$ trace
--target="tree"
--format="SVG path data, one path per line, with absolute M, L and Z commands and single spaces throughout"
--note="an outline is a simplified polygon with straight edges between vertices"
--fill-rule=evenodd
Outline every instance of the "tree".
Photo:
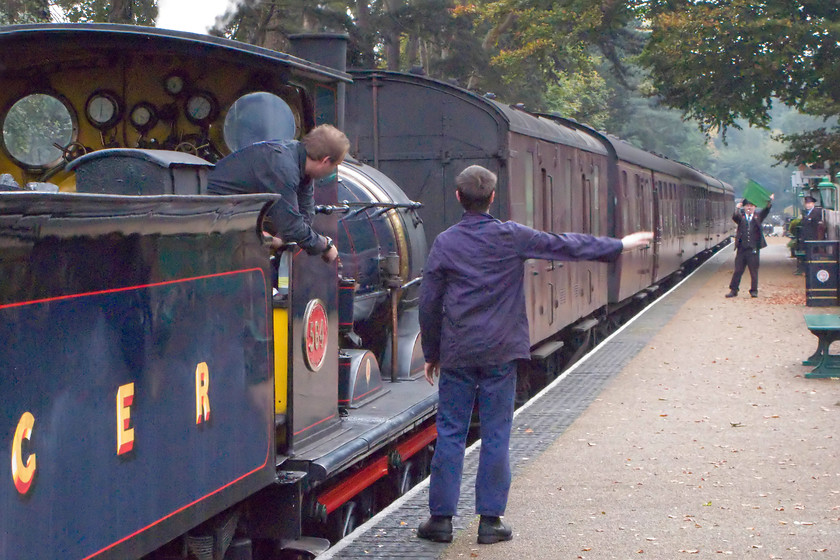
M 49 0 L 6 0 L 0 7 L 0 25 L 23 24 L 49 21 L 50 17 L 49 4 Z
M 664 103 L 680 110 L 687 117 L 696 120 L 707 135 L 719 130 L 724 136 L 729 128 L 740 128 L 739 119 L 743 119 L 748 125 L 766 128 L 770 125 L 770 112 L 775 101 L 796 108 L 805 113 L 830 118 L 840 114 L 840 91 L 836 88 L 840 75 L 840 67 L 836 63 L 840 54 L 840 13 L 835 2 L 820 0 L 651 0 L 645 4 L 652 30 L 642 58 L 653 79 L 653 92 L 661 97 Z M 808 133 L 781 136 L 789 148 L 776 158 L 787 163 L 810 163 L 821 157 L 840 161 L 840 129 L 832 127 Z
M 473 49 L 453 50 L 469 41 L 461 23 L 451 16 L 454 6 L 453 0 L 331 0 L 314 3 L 309 0 L 244 0 L 213 32 L 220 35 L 278 50 L 288 50 L 288 35 L 305 31 L 319 32 L 325 31 L 346 33 L 349 38 L 348 51 L 348 63 L 350 67 L 366 68 L 379 67 L 395 70 L 407 70 L 414 65 L 423 65 L 428 71 L 451 68 L 438 62 L 465 55 L 468 59 Z
M 153 26 L 157 15 L 157 0 L 49 0 L 49 4 L 59 7 L 63 13 L 67 22 L 74 23 L 120 23 Z
M 543 88 L 565 75 L 576 73 L 592 73 L 599 58 L 608 60 L 620 81 L 624 81 L 626 68 L 623 60 L 626 54 L 637 53 L 641 48 L 640 35 L 634 31 L 635 7 L 623 0 L 485 0 L 460 7 L 455 13 L 463 16 L 470 15 L 476 18 L 476 32 L 483 36 L 482 45 L 495 72 L 487 77 L 491 79 L 501 78 L 508 84 L 515 84 L 518 88 L 536 82 Z M 474 75 L 472 83 L 482 83 L 484 76 Z

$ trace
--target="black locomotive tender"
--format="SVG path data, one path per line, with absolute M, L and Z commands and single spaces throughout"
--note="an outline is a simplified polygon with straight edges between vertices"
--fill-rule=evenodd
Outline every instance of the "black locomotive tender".
M 657 232 L 652 247 L 623 255 L 617 264 L 530 262 L 525 278 L 534 358 L 520 369 L 523 394 L 544 385 L 590 344 L 637 309 L 641 301 L 729 240 L 733 190 L 712 177 L 555 115 L 537 115 L 425 77 L 380 71 L 345 72 L 343 40 L 332 36 L 299 37 L 300 58 L 208 36 L 115 25 L 37 25 L 0 28 L 0 147 L 0 381 L 2 456 L 0 463 L 0 557 L 8 560 L 116 558 L 251 559 L 297 550 L 314 556 L 392 498 L 424 476 L 435 434 L 436 391 L 423 380 L 416 302 L 428 242 L 461 216 L 453 192 L 453 177 L 469 163 L 485 165 L 501 177 L 493 214 L 552 231 L 572 230 L 616 237 L 638 229 Z M 271 195 L 216 197 L 204 195 L 207 171 L 218 158 L 266 134 L 296 138 L 321 122 L 335 123 L 351 137 L 353 157 L 334 178 L 317 187 L 319 210 L 314 227 L 338 240 L 342 269 L 288 248 L 272 261 L 259 233 Z

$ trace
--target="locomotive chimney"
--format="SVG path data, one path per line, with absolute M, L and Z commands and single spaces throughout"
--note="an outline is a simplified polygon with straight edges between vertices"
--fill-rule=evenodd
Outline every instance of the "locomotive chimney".
M 291 44 L 292 54 L 297 57 L 344 72 L 346 72 L 347 67 L 346 63 L 348 35 L 341 33 L 328 33 L 307 33 L 290 35 L 288 38 Z M 345 106 L 346 86 L 344 82 L 338 82 L 336 92 L 336 115 L 337 121 L 334 126 L 344 131 L 345 117 Z

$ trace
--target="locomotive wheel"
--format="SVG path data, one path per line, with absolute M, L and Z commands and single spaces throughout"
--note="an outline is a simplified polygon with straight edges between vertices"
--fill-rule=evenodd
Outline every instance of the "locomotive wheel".
M 330 516 L 329 537 L 331 541 L 336 542 L 342 539 L 351 533 L 358 526 L 358 518 L 357 505 L 355 501 L 349 501 L 342 506 Z
M 398 496 L 402 496 L 412 488 L 414 480 L 412 476 L 414 469 L 413 461 L 404 462 L 404 467 L 400 473 L 400 477 L 398 487 Z

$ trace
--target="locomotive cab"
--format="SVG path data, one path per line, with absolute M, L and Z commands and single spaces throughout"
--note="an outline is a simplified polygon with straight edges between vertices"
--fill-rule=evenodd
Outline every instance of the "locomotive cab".
M 3 340 L 8 359 L 0 367 L 0 395 L 10 412 L 2 428 L 16 437 L 4 456 L 0 499 L 9 515 L 0 517 L 2 558 L 167 558 L 167 546 L 188 548 L 199 539 L 224 548 L 218 527 L 237 528 L 237 550 L 265 542 L 314 554 L 325 549 L 324 535 L 338 539 L 367 507 L 421 479 L 434 433 L 437 391 L 416 376 L 422 368 L 415 301 L 426 245 L 417 207 L 390 178 L 353 160 L 316 190 L 314 229 L 337 240 L 343 268 L 288 246 L 277 259 L 289 272 L 270 277 L 270 251 L 261 237 L 265 211 L 278 195 L 206 196 L 207 176 L 216 160 L 244 145 L 267 138 L 299 138 L 319 123 L 342 123 L 340 91 L 347 73 L 296 57 L 219 38 L 131 26 L 82 24 L 7 26 L 0 29 L 0 59 L 4 87 L 0 94 L 0 241 L 0 269 L 5 270 L 0 310 L 10 315 Z M 33 345 L 62 343 L 62 351 L 21 352 L 15 341 L 23 337 Z M 100 524 L 104 509 L 123 511 L 118 523 Z M 62 431 L 89 421 L 79 432 L 98 434 L 81 440 Z M 15 382 L 23 370 L 31 373 L 32 383 Z M 38 529 L 46 518 L 62 531 Z M 71 366 L 60 361 L 83 354 L 86 358 Z

